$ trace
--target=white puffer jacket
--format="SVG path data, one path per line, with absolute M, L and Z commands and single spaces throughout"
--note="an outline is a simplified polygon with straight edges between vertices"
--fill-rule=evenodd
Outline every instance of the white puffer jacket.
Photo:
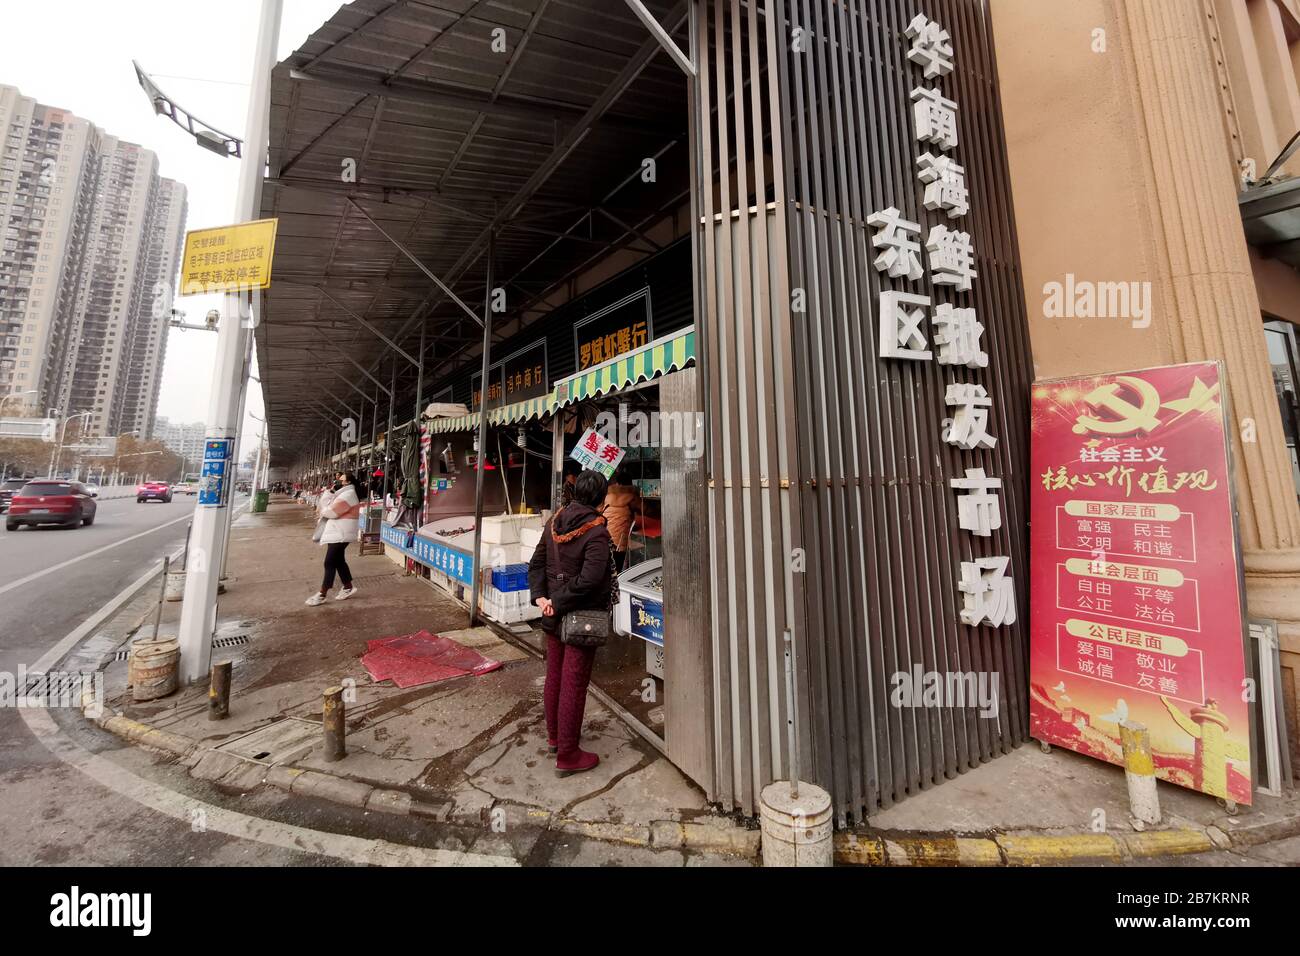
M 335 495 L 322 497 L 320 512 L 320 516 L 327 519 L 320 541 L 322 545 L 334 543 L 357 541 L 361 508 L 355 488 L 349 484 L 340 489 Z

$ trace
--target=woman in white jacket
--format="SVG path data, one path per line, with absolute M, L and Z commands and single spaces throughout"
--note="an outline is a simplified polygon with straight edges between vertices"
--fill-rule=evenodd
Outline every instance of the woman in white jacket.
M 361 510 L 353 474 L 347 471 L 338 473 L 333 492 L 322 496 L 319 515 L 326 521 L 319 542 L 326 547 L 323 582 L 319 591 L 306 600 L 308 606 L 318 606 L 325 602 L 329 590 L 334 586 L 336 572 L 344 586 L 335 600 L 345 600 L 356 594 L 353 579 L 345 558 L 345 551 L 349 543 L 357 538 Z

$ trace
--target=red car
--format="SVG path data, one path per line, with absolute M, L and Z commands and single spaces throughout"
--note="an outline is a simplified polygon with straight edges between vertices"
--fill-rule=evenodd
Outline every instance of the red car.
M 93 524 L 96 512 L 96 502 L 91 494 L 81 482 L 52 479 L 37 479 L 29 482 L 11 499 L 6 517 L 6 530 L 15 531 L 22 525 L 57 524 L 67 527 Z
M 160 500 L 166 503 L 172 501 L 172 491 L 169 482 L 149 481 L 141 484 L 136 489 L 137 503 L 142 503 L 148 500 Z

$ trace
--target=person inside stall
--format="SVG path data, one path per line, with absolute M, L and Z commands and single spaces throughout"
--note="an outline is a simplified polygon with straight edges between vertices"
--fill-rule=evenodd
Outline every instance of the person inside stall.
M 573 500 L 558 510 L 547 524 L 528 566 L 530 598 L 542 611 L 542 627 L 547 640 L 544 708 L 549 750 L 555 754 L 558 777 L 593 769 L 599 762 L 598 755 L 580 749 L 579 745 L 587 688 L 597 647 L 565 642 L 561 637 L 564 615 L 580 610 L 609 611 L 614 580 L 609 535 L 605 527 L 606 519 L 595 510 L 604 502 L 608 482 L 601 473 L 584 469 L 573 484 Z
M 614 552 L 613 556 L 616 570 L 621 573 L 625 567 L 632 523 L 641 508 L 641 495 L 633 484 L 625 467 L 619 466 L 608 486 L 604 503 L 600 510 L 605 517 Z
M 561 488 L 561 507 L 570 504 L 574 498 L 574 491 L 577 478 L 582 469 L 578 462 L 570 459 L 565 461 L 563 468 L 564 476 Z

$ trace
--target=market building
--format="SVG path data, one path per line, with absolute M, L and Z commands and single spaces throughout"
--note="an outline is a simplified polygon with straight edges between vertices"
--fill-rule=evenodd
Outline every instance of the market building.
M 1224 357 L 1236 410 L 1257 423 L 1237 478 L 1253 613 L 1276 619 L 1295 653 L 1293 557 L 1299 521 L 1264 337 L 1265 320 L 1286 322 L 1293 266 L 1248 243 L 1204 5 L 1098 1 L 1046 19 L 1033 0 L 863 0 L 841 4 L 541 0 L 508 10 L 459 1 L 358 0 L 342 9 L 273 74 L 270 166 L 261 213 L 279 220 L 274 277 L 255 334 L 274 467 L 313 477 L 349 463 L 402 500 L 377 531 L 388 554 L 525 637 L 530 610 L 514 579 L 575 457 L 599 467 L 609 445 L 637 502 L 624 577 L 623 640 L 601 650 L 593 683 L 630 723 L 724 807 L 755 813 L 763 786 L 794 773 L 827 789 L 844 824 L 1008 752 L 1028 739 L 1028 401 L 1036 377 Z M 1149 326 L 1047 319 L 1041 288 L 1069 274 L 1085 281 L 1151 283 Z M 979 674 L 990 705 L 899 706 L 898 675 Z M 1273 277 L 1278 313 L 1262 310 L 1254 276 Z M 1080 117 L 1111 109 L 1082 135 L 1065 102 L 1080 100 Z M 1108 53 L 1091 52 L 1102 29 Z
M 1277 623 L 1293 768 L 1300 765 L 1300 509 L 1300 467 L 1297 463 L 1300 295 L 1300 142 L 1300 4 L 1293 0 L 1087 0 L 1063 5 L 1049 18 L 1034 0 L 997 0 L 992 7 L 1035 379 L 1216 359 L 1224 361 L 1235 425 L 1236 493 L 1249 618 Z M 1052 296 L 1068 287 L 1128 290 L 1129 307 L 1071 317 L 1052 308 Z

